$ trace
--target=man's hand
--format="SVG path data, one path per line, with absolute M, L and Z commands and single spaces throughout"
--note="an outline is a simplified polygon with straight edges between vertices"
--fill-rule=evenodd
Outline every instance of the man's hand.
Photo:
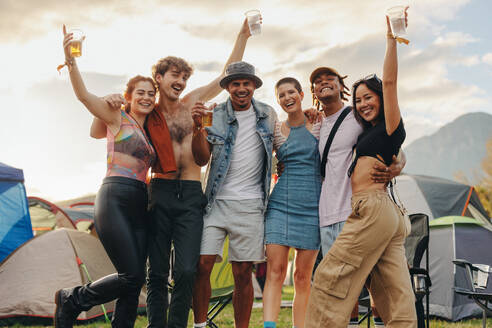
M 323 113 L 314 108 L 310 108 L 303 111 L 304 114 L 308 120 L 309 123 L 314 124 L 321 121 L 323 117 Z
M 283 163 L 284 162 L 278 161 L 277 162 L 276 169 L 276 173 L 279 178 L 281 176 L 283 172 L 285 167 Z
M 251 35 L 251 31 L 250 33 L 249 25 L 246 17 L 245 19 L 242 26 L 240 31 L 239 34 L 242 35 L 246 36 L 248 39 Z M 260 22 L 258 23 L 262 24 L 262 17 L 260 14 Z
M 403 166 L 399 159 L 393 154 L 393 161 L 391 165 L 387 166 L 381 162 L 375 162 L 373 169 L 370 173 L 372 180 L 376 183 L 387 183 L 393 178 L 397 176 L 402 172 Z
M 120 94 L 111 94 L 103 97 L 101 98 L 105 101 L 113 108 L 115 109 L 119 109 L 123 106 L 127 106 L 127 102 L 125 98 Z
M 192 107 L 191 112 L 192 118 L 194 122 L 194 126 L 197 128 L 201 128 L 202 126 L 202 118 L 205 114 L 206 109 L 212 109 L 217 105 L 215 104 L 208 108 L 204 105 L 204 102 L 199 101 L 195 103 L 196 104 Z

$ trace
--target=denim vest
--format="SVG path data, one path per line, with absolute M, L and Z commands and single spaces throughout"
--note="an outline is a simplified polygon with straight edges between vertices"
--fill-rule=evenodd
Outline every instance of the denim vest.
M 212 207 L 218 191 L 222 185 L 229 169 L 232 152 L 234 146 L 238 128 L 238 124 L 230 98 L 225 102 L 220 104 L 214 109 L 213 116 L 213 125 L 206 128 L 208 134 L 207 139 L 211 146 L 211 160 L 205 193 L 208 200 L 206 211 L 208 213 Z M 275 110 L 270 106 L 261 102 L 252 99 L 252 105 L 257 118 L 256 131 L 261 138 L 266 154 L 263 166 L 263 174 L 264 210 L 266 209 L 267 201 L 270 189 L 272 158 L 273 134 L 275 123 L 277 116 Z

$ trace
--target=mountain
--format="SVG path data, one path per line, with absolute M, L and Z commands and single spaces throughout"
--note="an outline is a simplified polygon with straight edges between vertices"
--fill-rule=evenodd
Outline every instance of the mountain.
M 492 136 L 492 115 L 481 112 L 476 112 L 463 115 L 457 118 L 453 121 L 445 125 L 432 135 L 422 137 L 413 141 L 411 144 L 404 148 L 404 151 L 407 159 L 407 163 L 404 169 L 404 173 L 428 175 L 454 180 L 455 174 L 461 171 L 472 185 L 478 183 L 482 172 L 481 163 L 486 154 L 486 143 Z

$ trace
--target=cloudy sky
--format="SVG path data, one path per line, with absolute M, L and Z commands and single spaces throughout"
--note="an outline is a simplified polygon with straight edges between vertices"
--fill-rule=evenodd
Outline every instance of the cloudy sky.
M 263 18 L 262 34 L 249 39 L 244 59 L 256 66 L 265 85 L 255 93 L 255 97 L 271 104 L 280 112 L 274 98 L 273 85 L 280 77 L 293 76 L 302 81 L 306 94 L 304 106 L 311 106 L 308 82 L 309 73 L 317 66 L 331 66 L 348 75 L 348 84 L 371 73 L 381 74 L 385 45 L 385 8 L 402 2 L 385 0 L 353 1 L 326 0 L 238 1 L 87 0 L 83 2 L 72 0 L 0 0 L 0 99 L 1 105 L 0 162 L 24 169 L 28 195 L 39 195 L 51 200 L 61 200 L 96 192 L 105 173 L 105 141 L 90 139 L 89 134 L 91 115 L 74 97 L 66 70 L 59 76 L 55 67 L 63 61 L 61 24 L 82 28 L 87 36 L 83 56 L 78 62 L 89 90 L 98 95 L 121 92 L 128 78 L 136 74 L 150 75 L 150 68 L 159 58 L 169 55 L 181 56 L 196 67 L 185 92 L 207 83 L 219 74 L 228 56 L 246 11 L 256 8 L 261 10 Z M 409 46 L 399 46 L 399 98 L 407 129 L 407 145 L 416 138 L 435 132 L 439 127 L 468 112 L 483 111 L 491 113 L 492 42 L 490 14 L 492 7 L 490 0 L 406 0 L 410 6 L 408 31 L 411 42 Z M 215 101 L 223 101 L 227 96 L 223 92 Z

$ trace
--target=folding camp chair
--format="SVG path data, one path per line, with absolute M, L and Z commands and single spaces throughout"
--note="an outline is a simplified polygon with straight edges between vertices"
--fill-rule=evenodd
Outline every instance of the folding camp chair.
M 367 312 L 366 312 L 359 318 L 358 323 L 360 325 L 362 324 L 364 320 L 367 320 L 367 327 L 370 328 L 371 324 L 372 307 L 371 306 L 370 296 L 368 290 L 364 286 L 358 300 L 359 306 L 363 306 L 363 307 L 367 308 Z
M 407 237 L 405 243 L 405 251 L 413 288 L 416 298 L 416 304 L 418 324 L 418 328 L 429 327 L 429 298 L 431 282 L 429 271 L 429 219 L 427 215 L 419 213 L 410 215 L 411 228 L 411 232 Z M 424 253 L 426 257 L 425 268 L 421 268 L 420 266 Z M 426 307 L 425 312 L 422 303 L 424 296 L 426 300 Z M 424 316 L 425 318 L 425 325 L 424 322 Z
M 213 321 L 230 302 L 231 302 L 234 288 L 234 280 L 232 272 L 232 266 L 228 259 L 228 254 L 229 240 L 226 238 L 223 251 L 223 261 L 215 264 L 213 270 L 212 270 L 210 279 L 212 291 L 210 301 L 211 306 L 207 314 L 207 326 L 213 328 L 218 328 L 217 324 Z
M 487 314 L 492 315 L 492 293 L 484 291 L 480 291 L 481 288 L 487 288 L 487 281 L 489 277 L 490 270 L 490 266 L 486 265 L 471 264 L 470 262 L 459 259 L 453 261 L 454 264 L 465 269 L 466 274 L 465 277 L 465 286 L 455 286 L 454 288 L 455 292 L 461 295 L 467 296 L 475 301 L 475 303 L 483 310 L 482 321 L 482 327 L 486 328 Z

